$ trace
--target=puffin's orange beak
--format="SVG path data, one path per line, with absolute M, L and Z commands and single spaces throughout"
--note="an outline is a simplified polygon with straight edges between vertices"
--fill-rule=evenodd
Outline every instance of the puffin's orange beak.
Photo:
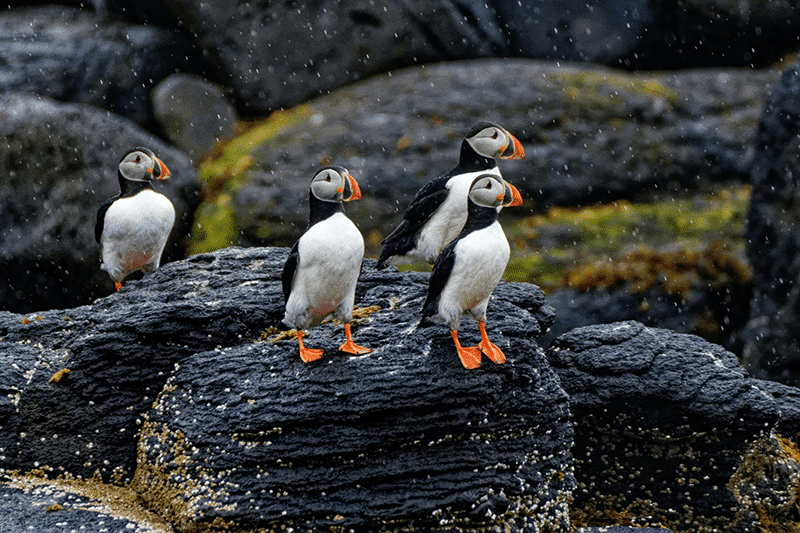
M 155 179 L 162 180 L 167 179 L 171 177 L 171 173 L 167 167 L 163 162 L 163 161 L 156 157 L 156 161 L 159 167 L 159 176 Z
M 524 159 L 525 156 L 523 147 L 519 140 L 511 134 L 509 132 L 509 136 L 513 144 L 509 146 L 501 156 L 501 158 L 508 159 Z
M 351 195 L 344 201 L 351 201 L 361 199 L 362 195 L 359 187 L 355 179 L 349 174 L 344 175 L 348 181 L 351 191 Z
M 510 183 L 506 182 L 511 191 L 511 199 L 510 203 L 504 205 L 510 207 L 522 205 L 523 201 L 522 197 L 520 193 L 517 188 Z

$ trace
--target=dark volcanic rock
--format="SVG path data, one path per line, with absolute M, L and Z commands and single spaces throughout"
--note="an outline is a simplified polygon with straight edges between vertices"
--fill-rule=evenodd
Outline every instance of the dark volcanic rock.
M 194 162 L 199 162 L 219 141 L 232 135 L 238 118 L 236 111 L 225 95 L 223 88 L 201 77 L 189 74 L 173 74 L 161 81 L 152 92 L 153 110 L 162 132 L 170 141 L 188 154 Z
M 331 4 L 318 0 L 300 5 L 292 3 L 248 3 L 232 4 L 224 0 L 167 0 L 167 5 L 176 18 L 192 33 L 241 101 L 245 102 L 251 113 L 260 113 L 294 105 L 362 78 L 391 69 L 418 63 L 498 55 L 505 46 L 505 37 L 490 7 L 481 1 L 409 0 L 402 2 L 342 2 Z
M 766 71 L 740 70 L 694 71 L 652 75 L 635 75 L 596 66 L 565 65 L 527 60 L 480 60 L 414 68 L 377 76 L 281 114 L 261 125 L 267 132 L 261 145 L 252 149 L 252 166 L 222 193 L 227 197 L 210 199 L 208 206 L 223 205 L 227 212 L 212 208 L 210 218 L 223 216 L 235 242 L 245 245 L 292 244 L 299 227 L 305 227 L 307 212 L 295 199 L 307 197 L 307 182 L 316 167 L 331 161 L 345 166 L 362 185 L 364 199 L 346 207 L 365 235 L 377 242 L 397 224 L 414 193 L 429 180 L 455 166 L 461 140 L 472 123 L 485 118 L 500 123 L 520 139 L 526 149 L 526 160 L 499 162 L 505 177 L 519 188 L 529 207 L 539 210 L 550 204 L 572 205 L 620 198 L 643 199 L 684 188 L 694 189 L 723 181 L 748 178 L 750 150 L 765 89 L 776 74 Z M 526 215 L 525 209 L 508 210 L 504 216 Z M 488 112 L 485 103 L 488 97 L 496 102 Z
M 184 255 L 199 190 L 196 174 L 185 154 L 169 147 L 128 121 L 92 106 L 60 103 L 31 95 L 10 93 L 0 96 L 0 133 L 5 141 L 0 144 L 0 172 L 4 177 L 0 184 L 0 228 L 0 309 L 27 312 L 81 305 L 114 290 L 113 284 L 106 272 L 102 271 L 94 231 L 97 209 L 103 201 L 119 193 L 117 166 L 122 155 L 134 146 L 146 146 L 155 151 L 171 170 L 172 178 L 155 186 L 168 196 L 176 207 L 177 220 L 161 262 L 173 260 Z
M 12 476 L 7 481 L 3 475 L 0 479 L 0 531 L 7 533 L 34 531 L 38 533 L 63 533 L 67 532 L 102 533 L 133 531 L 140 533 L 173 533 L 171 527 L 158 517 L 144 510 L 133 492 L 125 488 L 94 485 L 71 481 L 51 482 L 37 478 Z
M 754 514 L 747 514 L 747 502 L 737 502 L 727 486 L 751 444 L 770 433 L 781 413 L 772 396 L 758 389 L 759 381 L 749 378 L 732 354 L 697 337 L 677 334 L 668 330 L 650 329 L 634 321 L 576 329 L 556 340 L 546 354 L 570 397 L 570 407 L 575 429 L 575 473 L 578 484 L 572 506 L 589 518 L 624 515 L 652 523 L 656 520 L 677 531 L 692 530 L 754 531 Z
M 149 93 L 156 83 L 177 70 L 197 71 L 201 64 L 199 54 L 187 38 L 173 30 L 156 26 L 134 25 L 115 22 L 89 11 L 59 6 L 43 6 L 32 8 L 17 8 L 0 12 L 0 91 L 30 92 L 64 101 L 91 104 L 111 111 L 152 130 L 155 126 L 150 106 Z
M 299 360 L 296 341 L 260 340 L 261 332 L 281 319 L 283 302 L 279 278 L 287 249 L 229 249 L 170 263 L 95 304 L 62 312 L 48 312 L 29 322 L 12 313 L 0 314 L 0 353 L 7 361 L 0 386 L 11 393 L 0 407 L 2 469 L 64 474 L 118 483 L 130 481 L 151 507 L 181 529 L 230 522 L 246 528 L 276 525 L 368 527 L 389 520 L 426 530 L 434 526 L 507 524 L 513 531 L 536 526 L 547 532 L 568 528 L 566 501 L 572 486 L 570 463 L 571 428 L 565 396 L 534 340 L 552 322 L 553 312 L 535 285 L 502 283 L 489 307 L 488 333 L 507 354 L 509 363 L 497 366 L 485 359 L 483 368 L 469 373 L 461 367 L 445 327 L 414 330 L 426 292 L 427 274 L 374 270 L 374 260 L 365 263 L 357 298 L 358 307 L 381 306 L 354 326 L 355 341 L 375 349 L 367 356 L 353 357 L 337 354 L 342 328 L 329 322 L 312 330 L 307 344 L 327 350 L 322 362 L 307 366 Z M 475 323 L 463 327 L 462 340 L 478 342 Z M 65 367 L 58 382 L 50 378 Z
M 743 364 L 757 377 L 775 380 L 794 385 L 800 384 L 800 278 L 800 180 L 800 144 L 797 139 L 800 132 L 800 63 L 795 63 L 784 71 L 779 80 L 770 91 L 759 125 L 755 159 L 751 176 L 752 193 L 747 219 L 747 233 L 748 253 L 752 266 L 755 289 L 750 320 L 745 331 L 746 344 L 743 353 Z

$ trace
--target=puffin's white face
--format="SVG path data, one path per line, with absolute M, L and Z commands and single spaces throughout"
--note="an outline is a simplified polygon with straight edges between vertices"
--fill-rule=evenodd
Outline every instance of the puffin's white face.
M 148 153 L 142 150 L 133 150 L 127 154 L 119 164 L 119 170 L 121 174 L 125 179 L 133 181 L 148 181 L 154 179 L 160 180 L 169 178 L 171 175 L 165 164 L 152 153 Z
M 329 167 L 322 170 L 315 175 L 311 184 L 311 190 L 313 195 L 320 200 L 324 201 L 333 202 L 351 201 L 361 198 L 360 190 L 356 182 L 349 174 L 346 169 L 340 167 L 336 168 Z
M 475 204 L 485 207 L 498 207 L 502 205 L 506 194 L 507 185 L 501 182 L 494 177 L 488 175 L 476 178 L 470 190 L 469 197 Z
M 345 183 L 344 185 L 345 178 L 338 172 L 332 169 L 324 169 L 315 175 L 311 184 L 311 190 L 315 197 L 324 201 L 337 202 L 341 202 L 343 198 Z
M 503 128 L 493 125 L 489 125 L 466 139 L 472 147 L 477 153 L 486 157 L 508 159 L 519 159 L 524 158 L 524 151 L 521 144 L 516 138 Z

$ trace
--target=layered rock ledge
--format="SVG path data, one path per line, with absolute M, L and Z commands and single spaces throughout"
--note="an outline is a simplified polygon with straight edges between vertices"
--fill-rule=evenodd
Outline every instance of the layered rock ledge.
M 800 390 L 749 377 L 732 354 L 697 337 L 626 322 L 577 329 L 559 338 L 546 354 L 535 341 L 552 323 L 555 315 L 538 286 L 501 282 L 489 306 L 488 335 L 506 352 L 508 363 L 466 371 L 459 363 L 445 327 L 415 329 L 427 288 L 428 273 L 374 271 L 374 260 L 365 260 L 356 300 L 355 341 L 374 350 L 358 358 L 337 352 L 343 338 L 341 325 L 328 322 L 310 331 L 308 345 L 326 350 L 321 361 L 306 365 L 299 360 L 296 340 L 282 337 L 274 327 L 282 317 L 281 270 L 287 248 L 231 248 L 170 263 L 89 306 L 25 315 L 0 313 L 0 435 L 0 497 L 9 524 L 32 520 L 44 531 L 54 523 L 69 526 L 80 515 L 85 530 L 98 533 L 110 525 L 157 532 L 274 531 L 566 531 L 577 526 L 590 533 L 600 526 L 664 527 L 675 531 L 752 531 L 769 523 L 791 523 L 800 479 L 797 449 L 789 439 L 800 431 Z M 466 321 L 460 336 L 465 343 L 478 342 L 477 325 Z M 102 513 L 97 520 L 86 519 L 86 512 Z

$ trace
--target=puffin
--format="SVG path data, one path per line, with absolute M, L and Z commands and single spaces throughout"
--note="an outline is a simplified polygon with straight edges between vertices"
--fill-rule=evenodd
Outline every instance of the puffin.
M 114 282 L 116 290 L 120 290 L 124 279 L 133 272 L 140 271 L 146 273 L 158 268 L 165 245 L 174 225 L 176 213 L 172 202 L 165 196 L 154 189 L 152 181 L 167 179 L 172 175 L 166 165 L 149 148 L 137 147 L 125 153 L 118 164 L 118 177 L 121 193 L 105 202 L 98 208 L 95 229 L 95 238 L 99 245 L 101 268 L 107 272 Z
M 504 182 L 495 159 L 524 159 L 524 150 L 520 142 L 509 131 L 494 123 L 483 121 L 472 126 L 462 141 L 458 165 L 443 175 L 427 183 L 419 190 L 406 210 L 400 224 L 380 243 L 384 245 L 375 268 L 381 269 L 391 265 L 407 264 L 419 261 L 434 263 L 442 249 L 459 234 L 467 218 L 467 195 L 474 180 L 479 175 L 492 174 Z M 515 186 L 509 184 L 512 193 L 506 200 L 505 206 L 516 206 L 522 204 L 522 198 Z
M 363 236 L 355 225 L 344 213 L 343 203 L 360 199 L 361 191 L 356 181 L 344 167 L 332 165 L 322 168 L 314 176 L 311 182 L 309 196 L 309 223 L 305 232 L 294 244 L 290 251 L 282 272 L 282 286 L 285 299 L 285 313 L 279 329 L 296 329 L 301 360 L 307 363 L 320 359 L 324 350 L 306 348 L 303 341 L 303 329 L 317 325 L 327 318 L 332 317 L 343 322 L 346 342 L 339 347 L 340 351 L 356 355 L 370 353 L 371 349 L 356 345 L 352 339 L 351 326 L 356 285 L 361 269 L 365 249 Z
M 468 213 L 467 220 L 460 234 L 444 248 L 435 261 L 429 284 L 427 297 L 422 309 L 422 318 L 417 327 L 425 327 L 443 323 L 448 325 L 461 363 L 467 370 L 480 367 L 482 353 L 497 364 L 505 363 L 505 356 L 500 348 L 488 339 L 485 328 L 486 312 L 490 296 L 502 277 L 510 256 L 510 246 L 498 219 L 498 208 L 504 205 L 509 194 L 513 194 L 509 186 L 494 174 L 482 174 L 473 179 L 468 194 Z M 462 314 L 467 314 L 478 321 L 481 340 L 477 347 L 462 347 L 457 336 Z

